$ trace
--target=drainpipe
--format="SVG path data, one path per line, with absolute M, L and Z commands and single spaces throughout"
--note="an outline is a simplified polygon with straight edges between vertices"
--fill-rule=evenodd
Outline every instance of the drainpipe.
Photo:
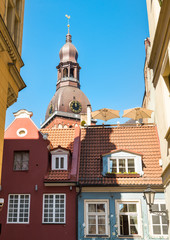
M 79 186 L 79 191 L 76 195 L 76 240 L 78 240 L 78 198 L 81 193 L 82 189 L 82 188 L 79 184 L 78 188 Z
M 89 103 L 87 106 L 87 125 L 91 125 L 91 105 Z

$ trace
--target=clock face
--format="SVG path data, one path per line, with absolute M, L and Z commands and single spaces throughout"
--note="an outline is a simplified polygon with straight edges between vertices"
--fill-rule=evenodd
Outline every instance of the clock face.
M 52 103 L 49 109 L 49 116 L 51 116 L 53 112 L 53 108 Z
M 82 108 L 81 103 L 75 100 L 70 103 L 70 108 L 72 112 L 76 113 L 80 113 L 82 110 Z

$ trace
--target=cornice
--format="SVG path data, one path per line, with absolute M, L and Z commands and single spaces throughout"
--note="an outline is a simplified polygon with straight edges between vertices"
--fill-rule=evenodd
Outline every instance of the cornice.
M 8 52 L 13 62 L 15 62 L 17 59 L 20 65 L 20 67 L 24 66 L 24 64 L 20 55 L 17 48 L 16 47 L 14 42 L 13 39 L 12 39 L 7 27 L 6 26 L 1 15 L 0 13 L 0 31 L 1 35 L 0 37 L 3 38 L 3 43 L 5 39 L 6 50 L 8 51 Z
M 8 63 L 9 69 L 9 71 L 17 86 L 19 90 L 21 90 L 26 87 L 26 85 L 17 69 L 15 65 L 16 64 L 11 63 Z

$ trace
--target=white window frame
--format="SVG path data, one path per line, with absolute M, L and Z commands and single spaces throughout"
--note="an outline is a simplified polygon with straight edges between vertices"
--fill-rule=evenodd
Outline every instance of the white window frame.
M 103 236 L 107 238 L 110 237 L 110 232 L 109 215 L 109 200 L 107 199 L 89 199 L 87 200 L 88 199 L 84 200 L 84 217 L 85 227 L 84 231 L 85 237 L 92 236 Z M 88 204 L 105 204 L 106 213 L 104 214 L 100 214 L 105 216 L 105 221 L 106 233 L 104 235 L 98 234 L 89 234 L 88 231 L 88 217 L 90 214 L 88 212 Z M 96 226 L 98 226 L 97 223 Z M 97 217 L 97 214 L 96 215 Z
M 68 155 L 52 155 L 52 170 L 67 170 L 68 168 Z M 62 169 L 61 167 L 60 163 L 61 165 L 61 158 L 64 158 L 64 166 Z M 59 158 L 59 166 L 57 169 L 56 166 L 56 158 Z
M 62 193 L 56 193 L 58 194 L 51 193 L 47 193 L 49 194 L 43 194 L 43 208 L 42 223 L 45 224 L 66 224 L 66 194 Z M 64 213 L 64 222 L 56 222 L 55 219 L 55 209 L 56 211 L 55 204 L 55 196 L 60 196 L 63 195 L 64 197 L 64 212 L 62 214 Z M 53 221 L 51 222 L 47 221 L 49 222 L 44 221 L 45 217 L 45 203 L 46 205 L 45 200 L 45 196 L 51 196 L 49 195 L 53 195 L 53 203 L 51 203 L 53 206 L 53 210 L 51 219 L 52 217 L 53 219 Z M 61 212 L 59 210 L 59 216 Z M 49 212 L 48 213 L 49 215 Z
M 8 197 L 8 206 L 7 219 L 7 223 L 10 224 L 29 224 L 30 212 L 30 207 L 31 195 L 29 194 L 9 194 Z M 20 213 L 21 196 L 25 195 L 23 196 L 29 196 L 28 200 L 29 200 L 28 204 L 28 208 L 22 208 L 24 209 L 28 209 L 28 221 L 26 222 L 20 222 L 19 218 L 21 217 L 19 216 L 21 212 Z M 14 203 L 17 204 L 17 219 L 16 223 L 15 221 L 9 221 L 9 215 L 11 214 L 10 209 L 11 209 L 10 207 L 11 203 L 10 202 L 11 198 L 10 197 L 13 196 L 18 196 L 18 203 Z M 14 215 L 14 212 L 11 213 Z M 24 211 L 23 214 L 25 213 Z M 13 207 L 12 209 L 14 209 Z
M 108 170 L 109 173 L 113 173 L 110 171 L 110 163 L 112 159 L 116 159 L 116 164 L 117 170 L 116 174 L 117 173 L 121 172 L 119 170 L 119 160 L 121 159 L 125 159 L 125 172 L 129 173 L 128 172 L 128 161 L 129 159 L 133 159 L 134 161 L 134 168 L 136 173 L 135 162 L 135 158 L 133 157 L 126 157 L 122 156 L 124 157 L 109 157 Z
M 141 175 L 143 175 L 142 166 L 142 160 L 141 155 L 136 154 L 131 152 L 123 151 L 120 151 L 116 152 L 110 153 L 108 157 L 107 158 L 107 172 L 109 173 L 113 173 L 110 170 L 110 159 L 116 159 L 117 165 L 117 173 L 119 173 L 118 163 L 119 159 L 125 159 L 125 166 L 127 174 L 128 172 L 128 161 L 126 160 L 130 159 L 134 159 L 134 164 L 135 172 Z
M 140 200 L 131 200 L 127 199 L 129 200 L 115 200 L 116 215 L 118 230 L 118 236 L 121 237 L 140 237 L 138 236 L 142 237 L 143 234 L 142 231 L 141 212 L 141 204 Z M 119 214 L 119 204 L 136 204 L 137 213 L 136 216 L 137 215 L 138 223 L 138 234 L 126 235 L 121 235 L 120 232 L 120 220 L 119 216 L 122 215 L 134 215 L 132 212 L 131 214 L 129 214 L 123 213 L 125 214 Z M 129 222 L 129 218 L 128 217 L 128 222 Z M 130 224 L 129 224 L 129 228 L 130 228 Z M 130 233 L 130 229 L 129 230 Z
M 152 217 L 153 215 L 157 215 L 158 214 L 150 213 L 149 208 L 148 209 L 148 217 L 149 221 L 150 225 L 149 223 L 150 227 L 149 228 L 151 236 L 155 238 L 161 237 L 168 238 L 168 234 L 166 234 L 166 235 L 162 233 L 162 221 L 161 216 L 158 215 L 160 219 L 160 221 L 161 225 L 160 223 L 161 229 L 161 234 L 154 234 L 153 231 L 153 224 Z M 164 199 L 155 199 L 154 202 L 154 204 L 159 204 L 159 211 L 160 209 L 160 204 L 165 204 L 166 207 L 166 204 Z

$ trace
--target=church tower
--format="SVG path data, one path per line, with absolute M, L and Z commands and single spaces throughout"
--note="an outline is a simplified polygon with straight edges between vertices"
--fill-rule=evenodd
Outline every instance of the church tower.
M 45 122 L 41 126 L 41 128 L 64 128 L 73 127 L 80 124 L 81 120 L 81 116 L 87 114 L 87 106 L 90 106 L 90 102 L 84 93 L 80 90 L 80 86 L 79 73 L 81 68 L 77 62 L 78 56 L 78 51 L 72 43 L 72 37 L 69 31 L 69 24 L 68 26 L 68 32 L 66 36 L 66 42 L 59 52 L 60 62 L 58 66 L 56 67 L 58 71 L 58 77 L 56 87 L 56 91 L 47 108 L 45 118 Z

